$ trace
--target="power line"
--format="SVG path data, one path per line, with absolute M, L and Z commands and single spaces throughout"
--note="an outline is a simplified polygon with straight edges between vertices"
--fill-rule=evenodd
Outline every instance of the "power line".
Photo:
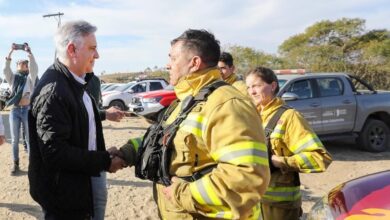
M 43 15 L 44 19 L 46 17 L 54 17 L 58 16 L 58 26 L 56 27 L 59 27 L 61 23 L 61 16 L 65 15 L 63 14 L 65 13 L 57 12 L 59 13 L 49 14 Z
M 63 14 L 65 13 L 57 12 L 59 13 L 49 14 L 43 15 L 43 18 L 50 17 L 54 17 L 56 20 L 58 15 L 58 19 L 57 22 L 58 20 L 57 28 L 59 28 L 61 24 L 61 16 L 65 15 Z M 56 51 L 55 49 L 54 62 L 56 59 Z

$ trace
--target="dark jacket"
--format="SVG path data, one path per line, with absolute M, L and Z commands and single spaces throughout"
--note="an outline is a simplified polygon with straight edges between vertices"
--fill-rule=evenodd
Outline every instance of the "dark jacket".
M 105 150 L 102 126 L 96 106 L 94 104 L 95 123 L 96 121 L 97 151 L 88 151 L 88 114 L 83 102 L 82 96 L 85 90 L 85 86 L 77 82 L 65 66 L 57 60 L 52 66 L 48 68 L 40 80 L 32 96 L 29 114 L 30 150 L 30 160 L 28 173 L 31 197 L 36 201 L 46 210 L 61 216 L 71 216 L 89 214 L 93 214 L 91 176 L 98 176 L 101 171 L 108 170 L 111 162 L 109 154 Z
M 87 85 L 86 89 L 94 99 L 97 105 L 100 108 L 102 104 L 101 84 L 100 80 L 93 72 L 87 74 L 90 79 Z
M 87 82 L 86 90 L 94 100 L 98 107 L 101 120 L 105 120 L 106 118 L 106 112 L 103 108 L 102 110 L 102 103 L 101 84 L 100 79 L 92 72 L 90 73 L 85 74 L 87 75 L 85 76 L 89 78 L 88 84 Z

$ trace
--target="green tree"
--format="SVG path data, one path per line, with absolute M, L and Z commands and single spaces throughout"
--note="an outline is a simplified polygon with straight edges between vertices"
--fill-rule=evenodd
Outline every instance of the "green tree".
M 332 22 L 327 20 L 318 22 L 307 28 L 304 32 L 291 37 L 282 43 L 279 47 L 279 52 L 283 61 L 283 68 L 304 68 L 314 72 L 348 72 L 359 76 L 368 81 L 377 88 L 390 88 L 390 68 L 389 64 L 390 56 L 390 35 L 388 30 L 375 30 L 365 31 L 365 20 L 357 18 L 353 19 L 343 18 Z
M 232 54 L 234 60 L 234 64 L 236 68 L 236 73 L 244 75 L 251 69 L 257 66 L 266 66 L 270 68 L 275 68 L 277 69 L 281 67 L 283 61 L 276 56 L 271 54 L 267 54 L 261 51 L 248 47 L 235 45 L 227 47 L 226 51 Z

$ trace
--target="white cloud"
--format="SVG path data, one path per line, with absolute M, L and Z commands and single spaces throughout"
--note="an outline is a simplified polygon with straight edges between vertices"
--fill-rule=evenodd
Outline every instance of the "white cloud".
M 4 48 L 1 42 L 5 40 L 10 42 L 12 38 L 19 38 L 26 37 L 32 39 L 46 39 L 46 44 L 42 44 L 40 57 L 45 69 L 52 59 L 52 37 L 55 31 L 57 23 L 53 18 L 41 18 L 44 13 L 64 12 L 63 21 L 79 19 L 87 20 L 98 27 L 97 34 L 101 58 L 96 62 L 96 72 L 138 71 L 155 65 L 164 66 L 167 60 L 170 40 L 179 35 L 188 28 L 202 28 L 212 31 L 220 41 L 222 45 L 233 44 L 254 47 L 260 50 L 273 53 L 277 51 L 277 46 L 290 36 L 303 32 L 309 26 L 323 19 L 335 20 L 344 17 L 353 18 L 357 17 L 367 19 L 367 28 L 385 28 L 390 29 L 390 23 L 386 22 L 390 13 L 390 7 L 386 0 L 349 0 L 341 1 L 335 0 L 321 1 L 299 0 L 295 1 L 281 0 L 203 0 L 185 1 L 175 0 L 157 1 L 151 0 L 139 1 L 117 0 L 92 0 L 82 3 L 75 1 L 61 5 L 51 1 L 43 0 L 42 7 L 42 14 L 21 14 L 8 16 L 0 14 L 0 29 L 13 31 L 2 32 L 0 36 L 0 53 Z
M 1 32 L 2 37 L 11 38 L 27 37 L 32 38 L 41 38 L 50 36 L 55 30 L 57 25 L 48 20 L 43 19 L 42 15 L 38 14 L 26 14 L 22 16 L 18 15 L 6 16 L 0 14 L 0 29 L 4 31 Z

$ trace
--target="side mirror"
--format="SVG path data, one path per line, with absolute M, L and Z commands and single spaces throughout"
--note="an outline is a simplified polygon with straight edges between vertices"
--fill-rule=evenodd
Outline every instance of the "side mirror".
M 299 99 L 299 96 L 297 94 L 289 92 L 284 93 L 281 97 L 284 101 L 293 101 Z
M 133 88 L 132 90 L 131 88 L 128 92 L 128 93 L 133 94 L 134 92 Z

